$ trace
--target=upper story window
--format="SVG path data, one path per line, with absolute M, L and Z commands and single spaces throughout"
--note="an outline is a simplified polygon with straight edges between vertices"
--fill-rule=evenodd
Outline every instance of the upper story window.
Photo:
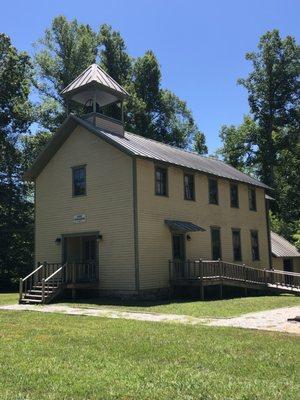
M 255 211 L 257 210 L 256 195 L 256 191 L 254 187 L 249 187 L 248 189 L 249 205 L 249 209 L 253 211 Z
M 220 228 L 218 227 L 211 227 L 211 240 L 212 254 L 212 258 L 213 260 L 217 260 L 221 258 L 221 241 Z
M 251 242 L 252 260 L 255 261 L 259 261 L 260 259 L 259 251 L 259 247 L 258 232 L 256 231 L 251 231 Z
M 195 200 L 195 190 L 194 179 L 194 175 L 190 174 L 184 174 L 184 199 L 187 200 Z
M 162 196 L 166 196 L 168 195 L 167 190 L 167 169 L 162 167 L 156 167 L 155 170 L 155 194 L 158 195 Z
M 238 229 L 232 229 L 232 235 L 233 251 L 233 255 L 234 261 L 240 261 L 242 260 L 241 241 L 241 237 L 240 230 Z
M 231 183 L 230 186 L 230 203 L 231 207 L 236 208 L 240 207 L 239 206 L 238 186 L 238 184 L 234 183 Z
M 209 187 L 209 202 L 210 204 L 214 204 L 218 205 L 218 181 L 215 179 L 211 178 L 210 177 L 208 181 Z
M 79 166 L 77 167 L 73 167 L 72 170 L 73 190 L 73 196 L 77 196 L 86 195 L 86 167 L 84 166 Z

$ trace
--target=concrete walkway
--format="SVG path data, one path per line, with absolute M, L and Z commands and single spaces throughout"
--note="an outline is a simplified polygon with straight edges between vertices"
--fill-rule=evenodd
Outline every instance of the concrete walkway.
M 186 324 L 200 324 L 208 321 L 208 318 L 197 318 L 192 316 L 171 314 L 152 313 L 132 312 L 120 311 L 116 309 L 108 309 L 104 307 L 90 308 L 78 308 L 65 305 L 58 305 L 54 304 L 48 305 L 36 305 L 16 304 L 14 305 L 0 306 L 0 310 L 25 311 L 34 311 L 48 313 L 58 313 L 72 315 L 80 315 L 118 319 L 124 319 L 155 322 L 168 322 Z
M 295 334 L 300 335 L 300 323 L 286 320 L 290 318 L 295 318 L 296 316 L 300 316 L 300 306 L 295 306 L 293 307 L 289 307 L 281 308 L 265 311 L 250 313 L 238 317 L 230 318 L 214 319 L 209 322 L 208 325 L 213 326 L 224 326 L 241 328 L 273 331 L 291 333 Z
M 32 311 L 48 313 L 56 313 L 72 315 L 80 315 L 121 319 L 156 322 L 174 323 L 194 325 L 202 324 L 210 326 L 222 326 L 264 330 L 291 333 L 300 335 L 300 322 L 288 322 L 287 318 L 294 318 L 300 315 L 300 306 L 280 308 L 266 311 L 245 314 L 241 316 L 230 318 L 200 318 L 184 315 L 153 313 L 131 312 L 122 311 L 98 307 L 96 308 L 78 308 L 65 305 L 56 304 L 39 306 L 33 305 L 22 305 L 16 304 L 12 305 L 0 306 L 0 310 L 21 311 Z

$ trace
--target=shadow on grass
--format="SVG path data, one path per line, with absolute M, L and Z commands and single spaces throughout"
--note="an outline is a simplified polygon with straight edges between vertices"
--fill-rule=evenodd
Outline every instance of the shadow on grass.
M 83 305 L 85 304 L 99 306 L 113 306 L 130 307 L 145 308 L 163 306 L 167 305 L 186 304 L 198 303 L 202 300 L 196 297 L 190 297 L 186 296 L 180 297 L 176 297 L 168 299 L 155 299 L 151 300 L 141 299 L 132 299 L 100 297 L 90 297 L 90 298 L 82 296 L 75 299 L 65 298 L 60 299 L 59 302 L 66 302 L 69 304 L 78 304 Z M 261 292 L 252 293 L 247 296 L 240 294 L 242 293 L 228 293 L 222 300 L 212 294 L 206 297 L 202 302 L 207 303 L 213 304 L 214 302 L 227 301 L 225 300 L 238 299 L 244 297 L 258 297 L 271 295 L 268 292 L 268 294 Z
M 102 305 L 113 306 L 136 307 L 143 308 L 159 306 L 173 304 L 178 304 L 195 302 L 195 303 L 200 301 L 196 299 L 181 299 L 159 300 L 147 300 L 121 299 L 103 298 L 78 298 L 74 300 L 70 299 L 61 299 L 60 302 L 67 302 L 70 304 L 82 304 L 82 305 L 86 304 L 98 306 L 104 306 Z

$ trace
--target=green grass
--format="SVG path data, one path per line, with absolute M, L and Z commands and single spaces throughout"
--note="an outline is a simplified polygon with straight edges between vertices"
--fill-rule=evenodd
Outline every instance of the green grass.
M 3 305 L 13 304 L 17 303 L 19 298 L 19 294 L 17 293 L 0 293 L 0 306 Z
M 81 399 L 98 400 L 194 400 L 295 400 L 299 394 L 299 362 L 300 354 L 299 337 L 284 334 L 252 331 L 230 328 L 216 328 L 201 326 L 183 326 L 167 324 L 108 319 L 91 317 L 21 312 L 1 311 L 0 316 L 0 398 L 7 400 L 73 400 Z
M 282 295 L 278 296 L 271 296 L 251 297 L 237 298 L 225 300 L 205 301 L 196 301 L 150 302 L 132 302 L 110 301 L 103 299 L 91 299 L 67 303 L 73 306 L 80 307 L 107 307 L 124 311 L 139 311 L 155 313 L 182 314 L 198 317 L 230 317 L 252 312 L 267 310 L 282 307 L 300 305 L 300 298 L 292 295 Z
M 154 302 L 121 301 L 95 298 L 96 299 L 87 299 L 77 300 L 73 302 L 68 302 L 62 301 L 63 304 L 67 304 L 71 306 L 85 308 L 92 308 L 102 307 L 116 309 L 123 311 L 128 311 L 175 314 L 180 314 L 198 317 L 229 317 L 238 316 L 247 313 L 273 309 L 282 307 L 295 306 L 300 306 L 300 298 L 292 295 L 281 295 L 279 296 L 269 296 L 249 297 L 209 301 L 188 301 Z M 13 304 L 18 301 L 18 293 L 5 293 L 0 295 L 0 305 Z

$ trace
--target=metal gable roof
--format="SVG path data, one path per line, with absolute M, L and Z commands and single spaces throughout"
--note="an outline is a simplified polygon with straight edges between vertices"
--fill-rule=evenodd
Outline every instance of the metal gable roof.
M 90 123 L 72 114 L 70 114 L 56 133 L 54 134 L 52 139 L 42 152 L 29 170 L 25 174 L 25 180 L 34 180 L 53 155 L 62 144 L 66 138 L 74 129 L 78 124 L 84 127 L 104 140 L 129 155 L 139 157 L 186 168 L 224 178 L 250 184 L 267 189 L 268 186 L 253 178 L 241 172 L 221 161 L 211 157 L 207 157 L 152 140 L 126 131 L 123 137 L 101 130 Z
M 285 239 L 274 232 L 271 232 L 271 245 L 272 255 L 276 257 L 300 257 L 300 254 L 296 247 L 294 246 L 289 242 Z
M 268 189 L 269 187 L 258 180 L 247 175 L 239 171 L 233 167 L 215 158 L 202 156 L 196 153 L 177 148 L 166 144 L 131 133 L 125 132 L 124 138 L 110 133 L 102 131 L 96 128 L 102 137 L 106 138 L 120 146 L 129 152 L 136 156 L 176 165 L 225 178 L 242 182 Z M 83 121 L 88 126 L 95 128 L 89 122 Z
M 100 67 L 96 64 L 92 64 L 76 78 L 64 89 L 62 90 L 61 95 L 67 95 L 83 87 L 92 83 L 100 84 L 101 86 L 106 87 L 115 92 L 119 93 L 121 96 L 125 97 L 129 96 L 125 89 L 121 86 Z

